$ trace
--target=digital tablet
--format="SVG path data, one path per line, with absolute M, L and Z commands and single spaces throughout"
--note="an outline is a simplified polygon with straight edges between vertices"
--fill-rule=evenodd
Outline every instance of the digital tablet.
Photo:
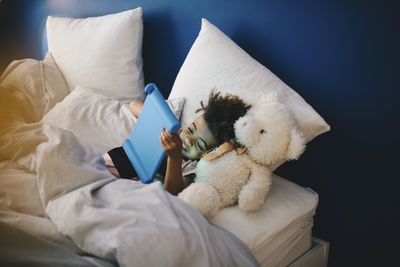
M 166 155 L 162 148 L 159 138 L 161 134 L 161 128 L 164 128 L 175 135 L 181 127 L 180 123 L 166 102 L 160 91 L 158 89 L 155 84 L 151 83 L 144 88 L 147 95 L 143 106 L 135 126 L 130 137 L 123 142 L 122 146 L 132 164 L 142 183 L 150 183 L 152 182 L 157 171 Z

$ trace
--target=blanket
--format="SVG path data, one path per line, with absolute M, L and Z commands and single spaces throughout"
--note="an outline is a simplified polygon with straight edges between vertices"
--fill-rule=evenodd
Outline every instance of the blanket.
M 197 212 L 176 197 L 163 190 L 160 183 L 145 185 L 136 181 L 117 179 L 106 169 L 104 161 L 99 151 L 71 131 L 45 122 L 40 116 L 43 112 L 37 96 L 23 88 L 0 87 L 0 99 L 3 104 L 14 103 L 2 109 L 0 115 L 0 184 L 0 222 L 38 237 L 54 242 L 80 254 L 90 255 L 101 260 L 96 262 L 97 266 L 103 263 L 128 266 L 258 266 L 257 262 L 243 243 L 232 234 L 221 228 L 210 224 Z

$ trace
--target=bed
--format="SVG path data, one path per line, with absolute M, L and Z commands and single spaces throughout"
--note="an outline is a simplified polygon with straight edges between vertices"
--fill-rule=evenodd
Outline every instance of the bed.
M 246 214 L 236 206 L 223 209 L 212 219 L 208 221 L 178 198 L 166 193 L 158 182 L 148 185 L 135 181 L 115 178 L 106 168 L 102 155 L 109 150 L 120 145 L 130 134 L 136 120 L 129 112 L 128 102 L 133 99 L 144 99 L 144 79 L 142 50 L 143 26 L 143 10 L 136 5 L 119 12 L 112 12 L 108 15 L 78 19 L 50 16 L 43 25 L 43 60 L 23 59 L 10 63 L 0 79 L 1 124 L 0 155 L 0 210 L 1 262 L 13 265 L 30 263 L 42 266 L 184 266 L 283 266 L 300 264 L 313 246 L 312 235 L 313 218 L 318 204 L 318 194 L 309 188 L 302 187 L 274 174 L 272 188 L 261 211 Z M 231 93 L 241 96 L 246 102 L 253 103 L 268 90 L 276 91 L 280 98 L 293 112 L 308 142 L 331 128 L 302 97 L 238 46 L 209 20 L 202 19 L 198 35 L 178 73 L 168 97 L 169 104 L 184 126 L 193 120 L 200 101 L 206 99 L 210 89 L 216 87 L 224 93 Z M 326 264 L 326 259 L 316 264 Z

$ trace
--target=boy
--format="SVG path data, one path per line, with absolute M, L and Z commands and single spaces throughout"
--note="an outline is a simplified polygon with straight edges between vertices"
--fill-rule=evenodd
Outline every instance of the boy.
M 192 182 L 194 175 L 196 160 L 200 159 L 202 155 L 212 148 L 235 138 L 233 126 L 236 120 L 245 114 L 250 107 L 250 105 L 245 104 L 239 97 L 228 94 L 223 96 L 218 92 L 211 91 L 206 107 L 200 101 L 201 107 L 197 112 L 203 110 L 204 114 L 200 116 L 184 129 L 179 130 L 178 134 L 172 134 L 165 129 L 161 129 L 160 141 L 161 145 L 167 156 L 166 166 L 161 166 L 159 172 L 165 169 L 164 185 L 164 189 L 172 194 L 176 195 Z M 131 178 L 136 176 L 134 169 L 122 148 L 120 147 L 107 152 L 118 172 L 116 176 L 124 178 Z M 138 100 L 135 100 L 130 103 L 130 111 L 136 117 L 138 117 L 144 103 Z

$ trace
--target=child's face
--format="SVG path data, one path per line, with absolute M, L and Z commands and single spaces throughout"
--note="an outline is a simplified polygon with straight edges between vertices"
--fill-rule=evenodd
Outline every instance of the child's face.
M 218 144 L 216 139 L 209 129 L 203 115 L 201 115 L 196 119 L 187 127 L 181 132 L 180 137 L 182 141 L 182 147 L 183 145 L 182 153 L 185 158 L 192 159 L 198 159 L 209 149 Z

